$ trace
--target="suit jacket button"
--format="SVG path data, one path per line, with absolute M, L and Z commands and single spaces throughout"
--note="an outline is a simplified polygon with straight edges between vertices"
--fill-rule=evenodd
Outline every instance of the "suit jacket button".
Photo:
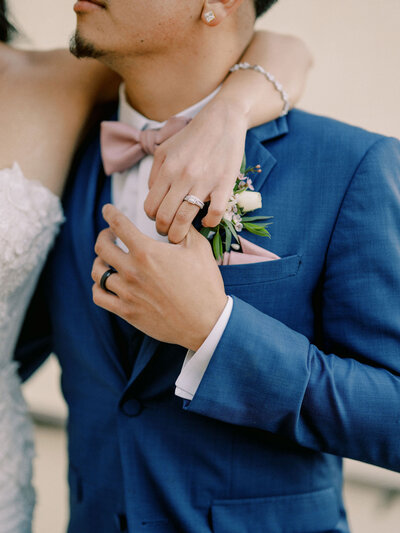
M 126 416 L 131 417 L 135 417 L 139 416 L 143 409 L 143 406 L 137 399 L 133 398 L 129 398 L 123 402 L 121 407 L 122 411 Z

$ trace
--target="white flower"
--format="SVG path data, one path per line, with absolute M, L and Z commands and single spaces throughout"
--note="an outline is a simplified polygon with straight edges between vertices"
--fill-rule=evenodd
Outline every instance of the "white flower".
M 233 216 L 233 212 L 230 210 L 229 212 L 228 209 L 225 213 L 223 218 L 228 221 L 232 221 Z
M 239 207 L 243 209 L 244 213 L 258 209 L 262 207 L 262 198 L 260 192 L 244 191 L 242 193 L 238 194 L 237 203 Z

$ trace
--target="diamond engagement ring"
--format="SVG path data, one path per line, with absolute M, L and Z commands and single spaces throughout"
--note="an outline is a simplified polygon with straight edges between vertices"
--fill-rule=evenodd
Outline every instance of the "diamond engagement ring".
M 197 197 L 193 195 L 189 194 L 184 197 L 183 201 L 185 201 L 189 203 L 197 206 L 201 209 L 205 206 L 204 202 L 202 201 Z

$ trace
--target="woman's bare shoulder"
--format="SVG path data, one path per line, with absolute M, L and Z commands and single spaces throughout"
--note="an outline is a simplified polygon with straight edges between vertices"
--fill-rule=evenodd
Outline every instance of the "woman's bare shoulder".
M 8 70 L 9 75 L 20 80 L 25 79 L 29 79 L 33 86 L 44 84 L 49 87 L 57 87 L 63 91 L 63 88 L 77 92 L 85 88 L 89 90 L 95 90 L 96 86 L 100 80 L 104 78 L 107 69 L 97 62 L 93 60 L 77 60 L 67 49 L 62 49 L 43 51 L 18 50 L 2 45 L 6 49 L 3 54 L 5 63 Z
M 15 72 L 26 61 L 26 53 L 20 50 L 14 48 L 0 41 L 0 72 L 2 76 L 1 79 L 3 83 L 5 79 L 4 73 L 8 76 Z
M 36 91 L 40 93 L 46 87 L 47 98 L 52 95 L 56 98 L 61 98 L 65 94 L 69 94 L 69 99 L 76 98 L 82 103 L 86 102 L 90 105 L 111 99 L 116 95 L 117 88 L 119 81 L 118 77 L 96 60 L 90 59 L 77 59 L 66 49 L 61 49 L 41 51 L 22 50 L 0 43 L 0 61 L 1 85 L 4 86 L 25 83 L 29 84 L 30 92 L 33 96 Z
M 107 83 L 107 70 L 93 61 L 80 61 L 71 56 L 67 50 L 59 50 L 40 52 L 17 50 L 5 45 L 0 45 L 0 101 L 7 104 L 0 106 L 0 169 L 9 166 L 17 160 L 27 176 L 40 180 L 56 193 L 60 192 L 73 154 L 82 131 L 94 105 L 98 101 L 102 86 Z

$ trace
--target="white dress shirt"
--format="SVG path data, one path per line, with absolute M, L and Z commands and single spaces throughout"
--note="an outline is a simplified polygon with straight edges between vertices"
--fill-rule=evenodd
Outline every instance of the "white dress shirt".
M 144 204 L 148 191 L 148 182 L 153 162 L 153 156 L 146 156 L 137 164 L 131 168 L 121 173 L 113 173 L 112 178 L 112 202 L 119 209 L 146 235 L 158 241 L 168 242 L 168 238 L 159 234 L 156 229 L 155 222 L 148 218 L 144 210 Z M 176 382 L 176 394 L 184 399 L 191 400 L 196 392 L 213 354 L 224 331 L 232 310 L 232 300 L 229 296 L 227 303 L 221 315 L 210 334 L 197 352 L 188 351 L 180 374 Z M 122 83 L 120 89 L 119 112 L 118 110 L 119 121 L 143 130 L 151 128 L 161 128 L 165 123 L 160 123 L 146 118 L 130 106 L 125 95 L 125 88 Z M 177 115 L 187 118 L 192 118 L 217 94 L 219 88 L 210 95 Z

